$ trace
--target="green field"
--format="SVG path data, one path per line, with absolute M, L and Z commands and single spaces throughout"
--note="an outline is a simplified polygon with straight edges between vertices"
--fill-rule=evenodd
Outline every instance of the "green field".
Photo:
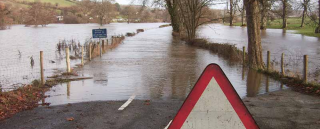
M 76 4 L 74 2 L 70 2 L 73 0 L 68 1 L 66 0 L 38 0 L 41 2 L 46 3 L 50 3 L 54 5 L 55 5 L 57 2 L 59 6 L 62 7 L 68 7 Z M 36 0 L 18 0 L 20 1 L 24 1 L 33 2 Z
M 288 18 L 287 22 L 288 22 L 287 30 L 296 30 L 296 33 L 299 34 L 315 37 L 320 37 L 320 34 L 316 34 L 314 33 L 316 26 L 309 20 L 311 19 L 306 19 L 305 24 L 306 25 L 302 28 L 300 27 L 301 23 L 301 18 Z M 272 29 L 282 29 L 282 19 L 277 19 L 273 21 L 269 21 L 267 28 Z M 235 26 L 239 26 L 242 24 L 240 23 L 234 23 Z M 227 22 L 226 25 L 229 25 Z

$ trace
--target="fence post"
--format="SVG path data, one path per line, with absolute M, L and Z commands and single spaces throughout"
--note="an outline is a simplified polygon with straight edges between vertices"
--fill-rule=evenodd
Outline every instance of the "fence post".
M 109 44 L 109 40 L 107 38 L 107 47 Z
M 284 53 L 282 53 L 281 58 L 281 75 L 284 76 L 285 76 L 284 62 Z
M 112 45 L 114 44 L 114 37 L 112 36 L 111 46 Z
M 91 61 L 92 56 L 91 53 L 92 55 L 91 48 L 92 50 L 92 45 L 93 44 L 89 43 L 89 61 Z
M 243 65 L 245 65 L 245 46 L 243 46 Z
M 84 66 L 84 48 L 85 47 L 81 46 L 81 65 Z
M 69 51 L 69 47 L 67 47 L 66 50 L 66 60 L 67 68 L 67 72 L 70 73 L 71 72 L 70 63 L 70 58 Z
M 100 39 L 99 41 L 100 53 L 100 57 L 102 57 L 102 43 Z
M 303 78 L 305 83 L 307 83 L 308 79 L 308 74 L 307 76 L 308 70 L 308 55 L 304 55 L 304 73 L 303 71 L 304 75 L 303 73 L 304 78 Z
M 43 63 L 43 51 L 40 51 L 40 66 L 41 80 L 41 85 L 42 87 L 45 83 L 44 76 Z
M 104 41 L 106 40 L 102 40 L 102 52 L 106 51 L 105 50 L 105 42 Z
M 267 70 L 269 73 L 270 67 L 270 51 L 267 51 Z

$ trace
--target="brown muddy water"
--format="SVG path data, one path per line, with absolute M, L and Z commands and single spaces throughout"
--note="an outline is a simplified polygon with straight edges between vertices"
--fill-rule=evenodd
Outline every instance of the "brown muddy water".
M 178 39 L 173 38 L 171 35 L 172 28 L 165 28 L 149 30 L 132 37 L 126 38 L 123 44 L 105 54 L 100 58 L 95 59 L 83 67 L 79 72 L 80 75 L 94 77 L 90 80 L 76 81 L 54 87 L 46 94 L 50 96 L 45 101 L 54 104 L 52 105 L 89 101 L 112 100 L 126 100 L 131 96 L 135 94 L 137 99 L 165 100 L 169 100 L 173 99 L 182 100 L 186 97 L 202 72 L 209 63 L 216 63 L 220 65 L 241 97 L 249 96 L 251 97 L 268 92 L 279 90 L 286 88 L 277 82 L 253 71 L 249 71 L 240 65 L 231 64 L 218 56 L 209 52 L 208 50 L 200 49 L 187 45 Z M 246 77 L 249 73 L 251 78 Z
M 158 28 L 162 23 L 152 23 L 148 24 L 143 23 L 139 24 L 111 24 L 104 27 L 108 29 L 108 36 L 133 32 L 137 29 L 146 29 L 145 33 L 140 33 L 133 37 L 127 37 L 124 42 L 115 49 L 109 51 L 100 58 L 96 58 L 79 70 L 79 74 L 85 76 L 93 77 L 93 79 L 72 82 L 56 86 L 46 93 L 49 97 L 45 101 L 55 105 L 88 101 L 119 100 L 127 100 L 131 95 L 136 95 L 138 99 L 166 100 L 175 99 L 181 100 L 185 98 L 206 66 L 211 63 L 216 63 L 220 65 L 241 97 L 253 97 L 257 95 L 287 88 L 278 82 L 253 71 L 249 71 L 240 65 L 233 64 L 214 54 L 206 50 L 189 46 L 179 40 L 171 37 L 171 27 L 163 28 Z M 56 52 L 56 45 L 59 41 L 64 39 L 69 40 L 74 39 L 82 44 L 91 37 L 91 30 L 100 27 L 95 24 L 72 25 L 54 24 L 44 28 L 32 28 L 19 25 L 13 26 L 10 30 L 0 31 L 0 43 L 2 50 L 0 53 L 0 80 L 9 80 L 8 83 L 13 82 L 22 82 L 18 77 L 23 77 L 26 83 L 30 83 L 30 79 L 39 78 L 39 66 L 30 67 L 30 57 L 34 56 L 35 64 L 39 64 L 38 57 L 40 50 L 43 50 L 45 55 L 45 68 L 46 76 L 48 76 L 56 69 L 65 70 L 65 64 L 64 55 Z M 263 47 L 264 51 L 270 50 L 275 57 L 280 53 L 284 51 L 289 51 L 294 55 L 307 54 L 314 58 L 319 58 L 320 51 L 318 38 L 308 37 L 290 33 L 282 33 L 282 30 L 271 29 L 263 33 Z M 246 46 L 247 41 L 246 32 L 246 28 L 225 26 L 218 24 L 212 24 L 202 28 L 199 32 L 200 36 L 214 42 L 235 44 L 238 47 Z M 71 63 L 73 66 L 80 61 L 74 59 Z M 22 53 L 20 57 L 18 50 Z
M 300 34 L 295 34 L 295 31 L 291 30 L 273 29 L 268 29 L 261 32 L 263 55 L 265 63 L 267 59 L 267 51 L 270 51 L 271 55 L 271 62 L 272 66 L 275 70 L 280 71 L 280 66 L 281 54 L 284 53 L 284 60 L 286 73 L 297 77 L 301 77 L 303 68 L 303 55 L 309 55 L 309 70 L 308 75 L 311 81 L 314 81 L 320 83 L 320 38 L 314 37 L 305 36 Z M 247 47 L 247 28 L 235 26 L 231 27 L 220 24 L 210 24 L 201 27 L 198 33 L 199 37 L 204 38 L 211 42 L 220 43 L 224 43 L 233 44 L 237 47 L 242 50 L 243 46 Z
M 63 40 L 74 40 L 78 44 L 79 42 L 82 46 L 86 40 L 89 40 L 92 36 L 92 29 L 96 29 L 102 27 L 97 24 L 51 24 L 46 27 L 24 27 L 24 25 L 15 25 L 10 28 L 12 29 L 4 30 L 0 30 L 0 44 L 1 48 L 0 55 L 0 86 L 4 91 L 14 89 L 24 84 L 28 84 L 35 79 L 40 79 L 40 62 L 39 55 L 40 51 L 44 51 L 44 64 L 45 76 L 49 76 L 53 74 L 56 70 L 63 71 L 66 69 L 65 52 L 63 51 L 59 53 L 57 49 L 56 45 Z M 124 35 L 128 32 L 136 32 L 136 29 L 144 28 L 145 29 L 155 29 L 162 25 L 166 23 L 153 23 L 151 24 L 147 23 L 139 24 L 141 23 L 133 24 L 119 24 L 115 23 L 103 26 L 102 28 L 108 28 L 108 36 L 109 40 L 113 35 L 125 34 Z M 80 63 L 80 60 L 71 60 L 71 65 L 74 66 Z M 33 58 L 34 64 L 32 67 L 31 63 L 31 58 Z

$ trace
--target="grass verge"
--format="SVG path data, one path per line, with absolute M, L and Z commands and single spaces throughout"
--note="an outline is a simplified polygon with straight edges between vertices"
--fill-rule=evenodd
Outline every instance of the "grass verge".
M 320 37 L 320 34 L 316 34 L 315 31 L 316 25 L 308 18 L 307 17 L 305 23 L 304 27 L 300 27 L 301 25 L 301 18 L 298 18 L 294 17 L 292 18 L 288 18 L 287 21 L 287 30 L 295 30 L 296 32 L 294 33 L 299 34 L 300 34 L 308 36 L 316 37 Z M 268 29 L 282 29 L 282 19 L 277 19 L 273 21 L 269 21 L 268 25 L 267 26 Z M 239 22 L 235 23 L 234 22 L 234 26 L 241 26 L 241 23 Z M 227 23 L 225 23 L 225 25 L 230 25 Z

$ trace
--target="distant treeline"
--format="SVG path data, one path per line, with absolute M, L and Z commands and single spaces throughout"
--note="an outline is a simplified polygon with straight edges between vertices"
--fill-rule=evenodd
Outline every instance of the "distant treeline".
M 125 22 L 129 23 L 136 22 L 170 22 L 170 17 L 166 10 L 157 8 L 151 8 L 143 6 L 128 5 L 124 6 L 117 3 L 115 3 L 111 0 L 98 1 L 84 0 L 76 2 L 77 1 L 71 1 L 76 4 L 70 6 L 64 7 L 60 7 L 59 3 L 53 4 L 49 3 L 37 2 L 33 2 L 13 0 L 4 0 L 0 2 L 0 29 L 5 29 L 9 28 L 13 24 L 24 24 L 27 26 L 35 25 L 33 26 L 45 26 L 51 23 L 64 23 L 69 24 L 92 23 L 107 24 L 113 22 Z

